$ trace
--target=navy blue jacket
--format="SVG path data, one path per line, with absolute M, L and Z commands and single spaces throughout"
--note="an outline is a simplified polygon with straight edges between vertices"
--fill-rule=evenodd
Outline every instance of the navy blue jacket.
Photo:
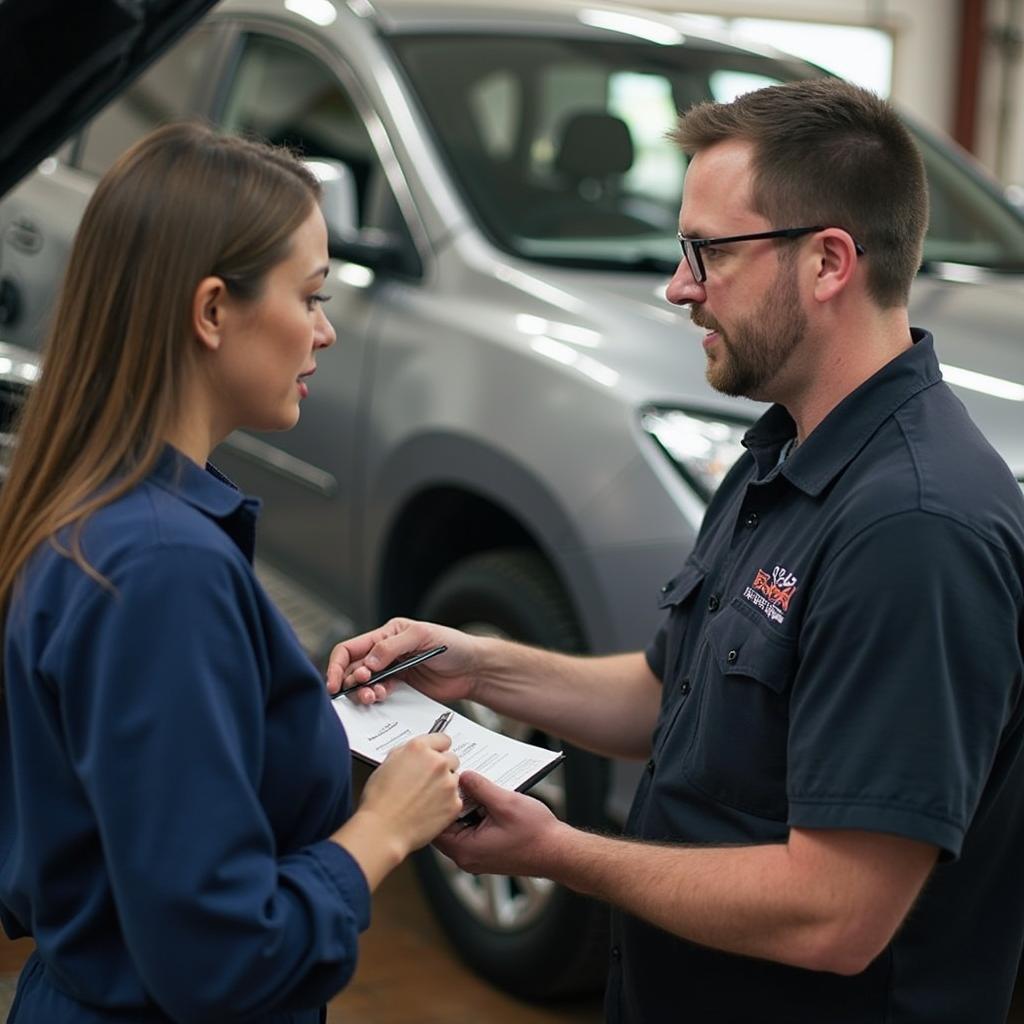
M 111 586 L 96 581 L 47 542 L 29 562 L 6 623 L 0 745 L 0 913 L 9 936 L 32 935 L 38 948 L 23 972 L 12 1021 L 311 1021 L 354 972 L 358 933 L 369 924 L 369 894 L 364 876 L 347 852 L 327 838 L 351 813 L 350 759 L 347 741 L 317 672 L 255 578 L 251 564 L 257 506 L 214 472 L 205 472 L 169 448 L 148 480 L 88 519 L 82 538 L 86 558 Z

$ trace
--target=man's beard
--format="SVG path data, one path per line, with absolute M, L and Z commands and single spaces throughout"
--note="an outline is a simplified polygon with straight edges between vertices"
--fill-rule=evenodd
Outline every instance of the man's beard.
M 783 260 L 775 280 L 760 307 L 753 315 L 738 323 L 731 333 L 727 334 L 715 319 L 698 307 L 691 307 L 691 320 L 698 326 L 717 332 L 721 351 L 716 359 L 709 357 L 705 375 L 713 388 L 725 394 L 765 400 L 769 397 L 765 391 L 806 333 L 807 319 L 800 305 L 799 294 L 791 264 Z

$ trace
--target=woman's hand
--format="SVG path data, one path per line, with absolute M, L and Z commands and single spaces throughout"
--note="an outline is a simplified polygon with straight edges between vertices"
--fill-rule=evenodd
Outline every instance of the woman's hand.
M 451 750 L 451 738 L 442 732 L 415 737 L 404 745 L 391 751 L 365 783 L 356 813 L 330 838 L 347 850 L 363 871 L 371 891 L 411 852 L 426 844 L 453 822 L 462 809 L 457 772 L 459 760 Z
M 462 808 L 457 773 L 460 759 L 450 750 L 452 738 L 440 732 L 416 737 L 390 752 L 382 763 L 369 777 L 363 789 L 359 809 L 373 814 L 403 841 L 406 854 L 425 845 L 455 820 Z
M 472 698 L 480 664 L 479 639 L 449 627 L 403 618 L 393 618 L 381 627 L 338 644 L 331 653 L 327 670 L 327 688 L 332 694 L 368 681 L 372 673 L 383 669 L 404 656 L 443 645 L 447 645 L 447 651 L 385 682 L 356 690 L 349 699 L 366 705 L 384 699 L 397 683 L 406 681 L 433 698 L 446 703 Z

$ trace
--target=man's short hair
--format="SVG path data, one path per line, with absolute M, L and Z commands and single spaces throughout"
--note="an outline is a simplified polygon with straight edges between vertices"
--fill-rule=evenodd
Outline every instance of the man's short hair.
M 702 102 L 681 115 L 671 137 L 689 156 L 727 140 L 745 140 L 754 146 L 753 208 L 778 228 L 818 225 L 843 227 L 866 249 L 868 293 L 883 309 L 906 305 L 912 280 L 919 268 L 928 215 L 928 192 L 922 157 L 913 138 L 890 104 L 869 91 L 837 79 L 821 78 L 772 86 L 742 95 L 729 103 Z

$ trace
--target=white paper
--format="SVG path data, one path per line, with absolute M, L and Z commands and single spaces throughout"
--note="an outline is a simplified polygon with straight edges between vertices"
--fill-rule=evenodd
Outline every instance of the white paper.
M 449 708 L 406 684 L 399 684 L 384 701 L 363 705 L 344 697 L 334 699 L 332 703 L 345 728 L 352 753 L 373 764 L 379 764 L 392 749 L 429 730 L 438 717 Z M 521 790 L 536 781 L 562 759 L 563 753 L 510 738 L 489 729 L 456 712 L 445 731 L 452 739 L 452 750 L 460 758 L 460 771 L 473 770 L 506 789 Z

